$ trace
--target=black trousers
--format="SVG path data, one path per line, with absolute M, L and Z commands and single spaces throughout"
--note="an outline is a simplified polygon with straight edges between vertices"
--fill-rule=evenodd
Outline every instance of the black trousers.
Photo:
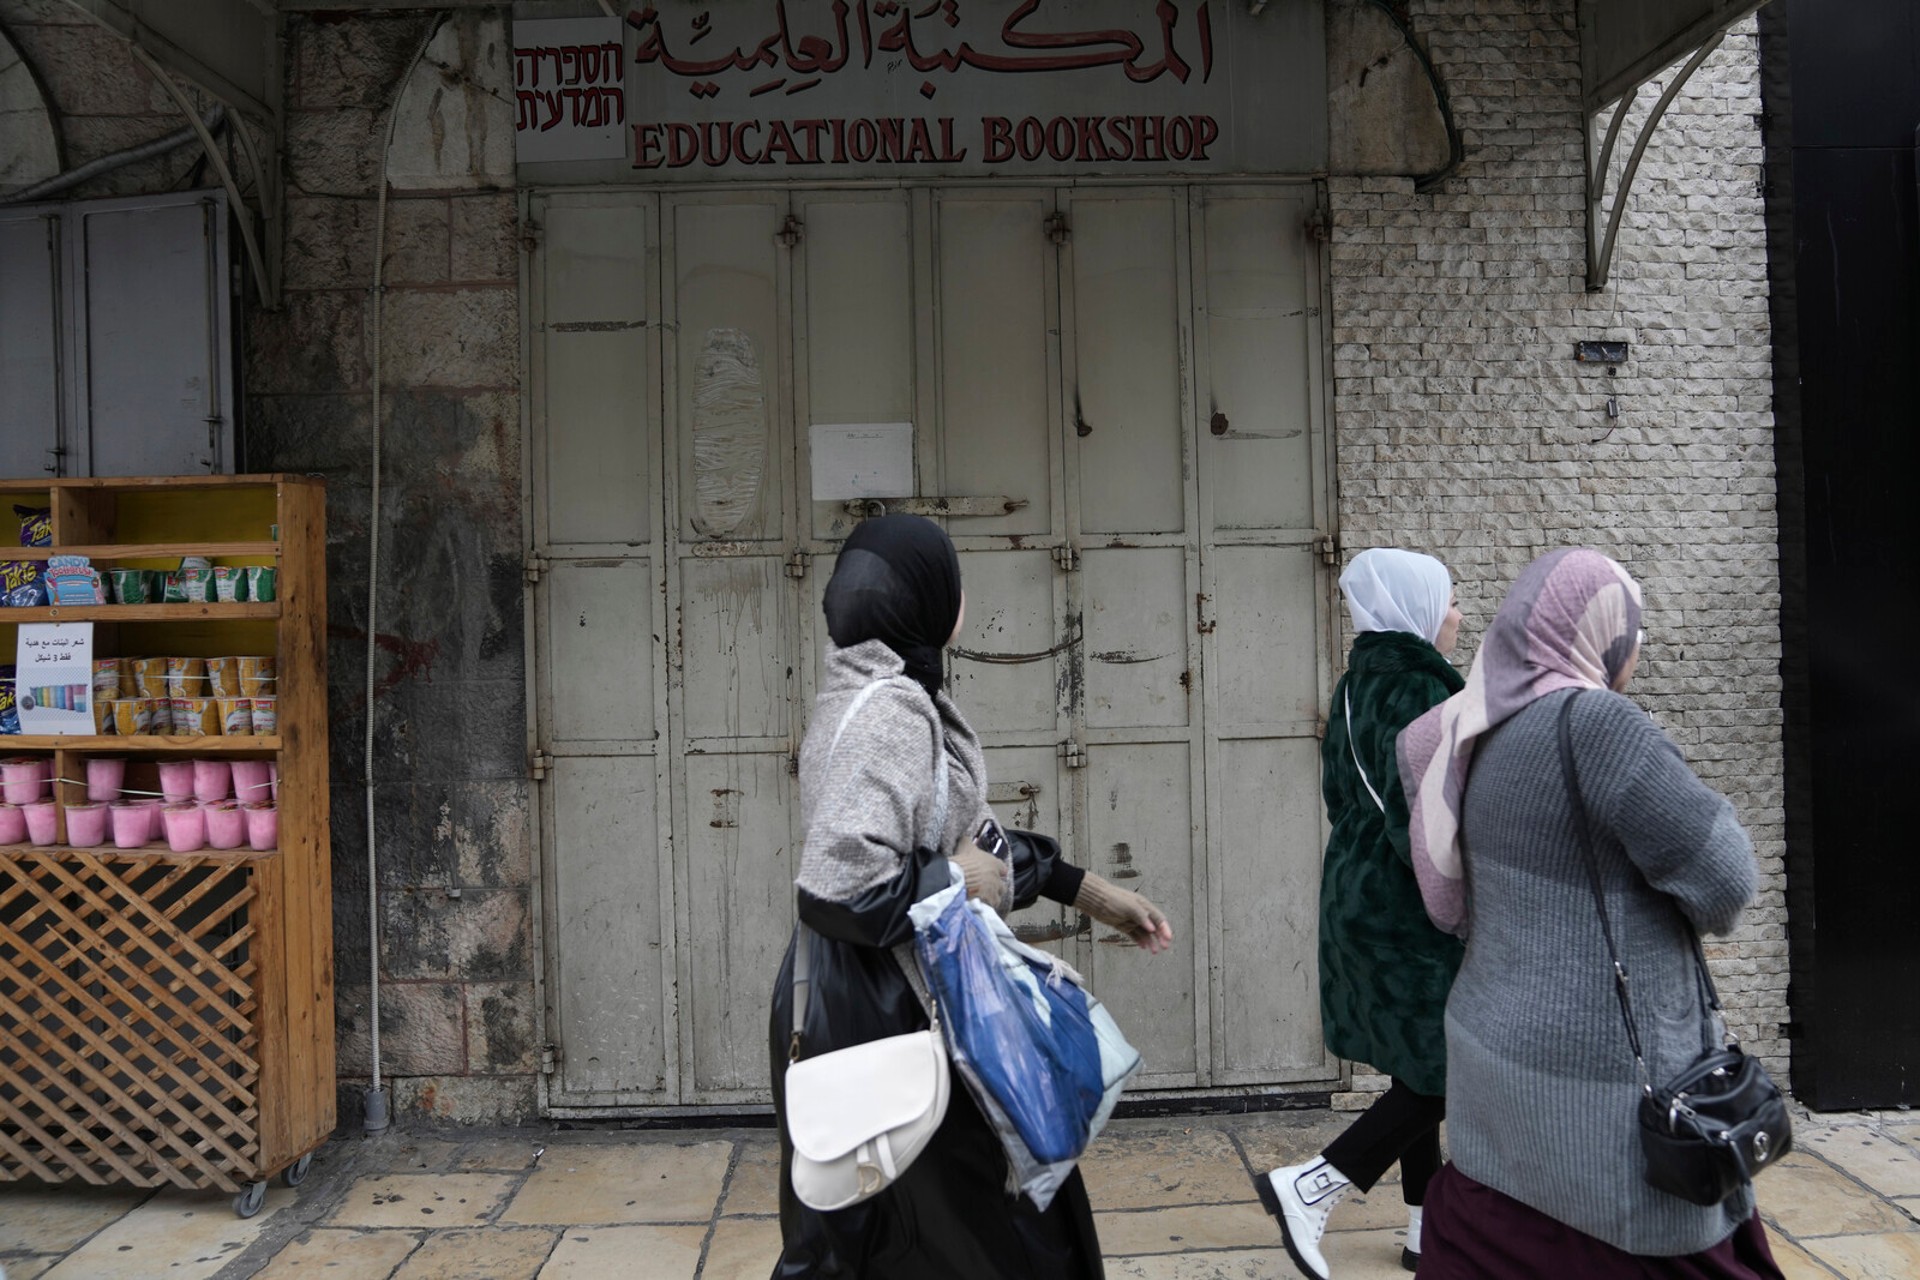
M 1428 1184 L 1442 1165 L 1438 1130 L 1445 1113 L 1445 1098 L 1417 1093 L 1396 1077 L 1389 1089 L 1322 1152 L 1324 1158 L 1363 1192 L 1369 1191 L 1396 1161 L 1401 1163 L 1403 1201 L 1415 1208 L 1423 1204 Z

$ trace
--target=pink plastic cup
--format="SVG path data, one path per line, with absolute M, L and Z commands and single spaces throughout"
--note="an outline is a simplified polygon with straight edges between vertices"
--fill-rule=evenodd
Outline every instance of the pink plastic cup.
M 161 811 L 169 848 L 175 852 L 191 852 L 204 848 L 206 841 L 206 824 L 204 811 L 197 803 L 167 804 Z
M 236 801 L 222 800 L 203 805 L 206 843 L 212 848 L 222 850 L 237 848 L 247 841 L 247 818 Z
M 54 842 L 56 831 L 56 806 L 50 798 L 22 806 L 25 815 L 28 841 L 36 845 L 49 845 Z
M 202 759 L 193 761 L 193 788 L 194 798 L 203 804 L 228 799 L 232 794 L 233 779 L 230 762 L 223 759 Z
M 127 849 L 143 847 L 152 837 L 152 813 L 157 811 L 158 805 L 145 801 L 113 803 L 109 808 L 113 842 L 116 848 Z
M 277 804 L 279 775 L 276 761 L 268 763 L 269 788 L 272 801 Z
M 36 757 L 16 757 L 0 762 L 0 789 L 4 794 L 4 802 L 23 806 L 32 804 L 46 797 L 47 780 L 46 765 Z
M 195 762 L 187 760 L 161 761 L 158 766 L 161 788 L 164 800 L 169 805 L 186 803 L 195 799 Z
M 271 803 L 259 802 L 246 805 L 244 809 L 247 829 L 247 842 L 250 849 L 257 851 L 271 850 L 277 847 L 277 807 Z
M 89 802 L 108 803 L 121 799 L 126 765 L 126 759 L 97 757 L 86 760 L 86 774 Z
M 79 848 L 93 848 L 105 843 L 108 837 L 109 809 L 101 802 L 66 806 L 67 844 Z
M 26 843 L 27 838 L 26 816 L 19 806 L 9 803 L 0 803 L 0 845 L 13 845 Z
M 243 803 L 264 802 L 270 798 L 271 780 L 269 772 L 271 766 L 268 760 L 235 759 L 231 763 L 232 782 L 234 797 Z

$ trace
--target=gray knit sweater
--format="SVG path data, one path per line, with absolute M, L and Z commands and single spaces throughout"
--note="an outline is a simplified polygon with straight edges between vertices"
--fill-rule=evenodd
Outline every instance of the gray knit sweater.
M 1562 777 L 1556 719 L 1568 692 L 1543 697 L 1491 733 L 1476 749 L 1466 793 L 1462 826 L 1471 927 L 1466 956 L 1446 1006 L 1448 1133 L 1452 1159 L 1462 1173 L 1631 1254 L 1676 1255 L 1707 1249 L 1729 1235 L 1755 1208 L 1750 1189 L 1715 1207 L 1701 1208 L 1646 1185 L 1635 1117 L 1640 1087 L 1613 988 L 1611 969 Z M 1713 1041 L 1684 925 L 1724 934 L 1756 890 L 1752 847 L 1727 801 L 1697 779 L 1666 735 L 1625 696 L 1586 691 L 1572 714 L 1572 746 L 1616 941 L 1629 976 L 1635 1015 L 1653 1080 L 1669 1079 Z
M 824 679 L 800 753 L 799 784 L 804 836 L 796 885 L 818 897 L 842 902 L 892 877 L 913 848 L 930 847 L 947 856 L 988 817 L 986 769 L 978 738 L 944 692 L 936 699 L 904 674 L 904 661 L 878 640 L 843 649 L 828 645 Z M 943 831 L 933 832 L 936 727 L 947 751 L 949 795 Z M 833 738 L 849 705 L 861 688 L 879 679 L 886 682 L 862 704 L 833 747 Z

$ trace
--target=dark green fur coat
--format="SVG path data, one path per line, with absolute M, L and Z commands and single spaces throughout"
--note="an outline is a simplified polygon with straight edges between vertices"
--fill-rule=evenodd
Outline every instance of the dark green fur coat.
M 1347 672 L 1335 689 L 1322 751 L 1322 790 L 1331 825 L 1322 878 L 1319 951 L 1321 1008 L 1326 1044 L 1338 1056 L 1377 1067 L 1421 1094 L 1444 1095 L 1446 1078 L 1443 1016 L 1448 993 L 1464 952 L 1464 943 L 1436 929 L 1427 917 L 1411 867 L 1407 835 L 1408 809 L 1396 762 L 1395 741 L 1404 726 L 1463 686 L 1463 679 L 1431 644 L 1406 632 L 1366 632 L 1355 640 Z M 1385 807 L 1384 815 L 1356 771 L 1353 749 Z M 1349 746 L 1347 705 L 1350 696 L 1353 748 Z

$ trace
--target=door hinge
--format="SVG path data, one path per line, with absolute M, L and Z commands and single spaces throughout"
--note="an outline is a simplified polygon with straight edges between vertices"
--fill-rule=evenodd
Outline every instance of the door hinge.
M 1338 561 L 1340 548 L 1336 537 L 1329 535 L 1324 535 L 1316 539 L 1314 546 L 1323 562 L 1328 565 L 1335 565 Z
M 1071 232 L 1067 217 L 1064 213 L 1056 211 L 1050 214 L 1044 222 L 1044 229 L 1048 239 L 1057 246 L 1066 244 L 1070 240 Z
M 544 230 L 541 224 L 529 217 L 522 224 L 520 243 L 522 250 L 528 253 L 534 252 L 538 247 Z
M 540 1057 L 540 1074 L 545 1075 L 551 1075 L 555 1073 L 562 1056 L 562 1052 L 558 1044 L 548 1043 L 541 1046 Z
M 1086 768 L 1088 761 L 1084 747 L 1076 741 L 1071 739 L 1057 746 L 1057 754 L 1069 769 Z
M 788 213 L 780 229 L 774 237 L 782 245 L 789 248 L 796 246 L 800 242 L 803 225 L 796 216 Z
M 1326 208 L 1316 208 L 1305 219 L 1305 230 L 1308 236 L 1316 242 L 1326 243 L 1332 240 L 1332 227 L 1330 213 Z
M 1071 545 L 1062 545 L 1052 549 L 1052 557 L 1057 566 L 1062 570 L 1068 572 L 1076 571 L 1080 566 L 1080 554 L 1077 548 Z
M 548 557 L 537 555 L 529 555 L 524 562 L 523 571 L 525 582 L 530 585 L 537 585 L 546 571 L 550 568 L 550 561 Z
M 809 552 L 796 550 L 787 557 L 784 568 L 785 575 L 794 579 L 805 579 L 810 564 L 811 556 Z
M 535 751 L 530 760 L 530 779 L 537 782 L 545 781 L 555 764 L 555 758 L 550 754 L 543 751 Z

